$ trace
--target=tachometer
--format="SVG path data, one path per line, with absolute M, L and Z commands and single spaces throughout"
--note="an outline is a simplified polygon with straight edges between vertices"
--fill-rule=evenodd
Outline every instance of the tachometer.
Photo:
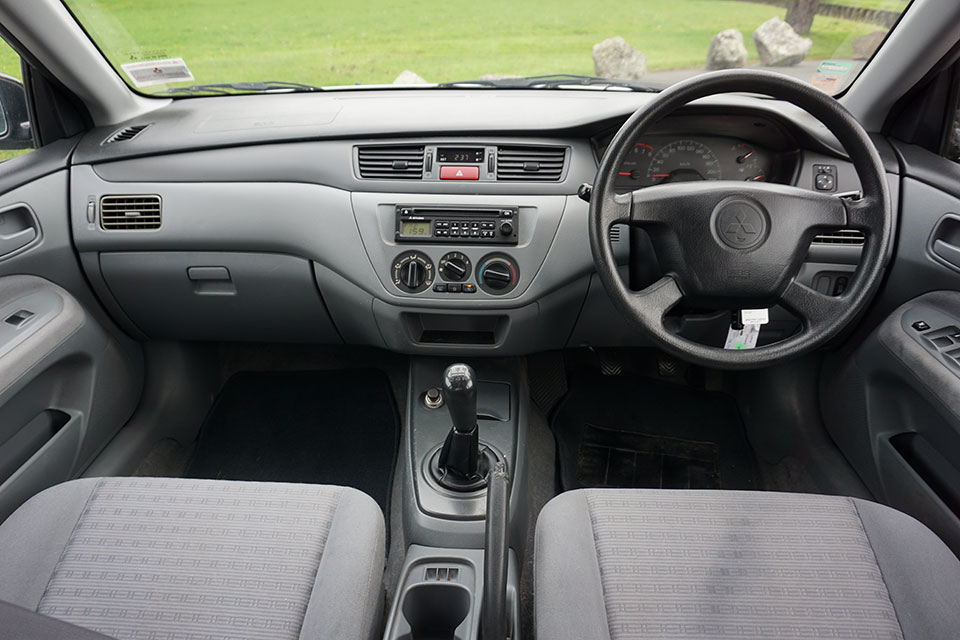
M 721 169 L 720 162 L 715 154 L 706 144 L 693 140 L 676 140 L 662 147 L 653 155 L 647 173 L 647 184 L 652 185 L 673 182 L 707 180 L 721 180 Z
M 626 157 L 619 169 L 614 185 L 619 189 L 633 190 L 646 185 L 646 170 L 655 147 L 638 141 Z

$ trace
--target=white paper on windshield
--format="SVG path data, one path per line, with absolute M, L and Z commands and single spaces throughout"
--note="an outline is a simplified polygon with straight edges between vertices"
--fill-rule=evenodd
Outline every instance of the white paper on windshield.
M 725 342 L 724 349 L 733 350 L 752 349 L 756 347 L 759 335 L 761 325 L 757 324 L 744 324 L 742 329 L 735 329 L 732 327 L 728 330 L 728 334 Z
M 171 58 L 169 59 L 131 63 L 121 65 L 121 69 L 126 73 L 136 87 L 142 87 L 175 82 L 191 81 L 195 80 L 182 58 Z

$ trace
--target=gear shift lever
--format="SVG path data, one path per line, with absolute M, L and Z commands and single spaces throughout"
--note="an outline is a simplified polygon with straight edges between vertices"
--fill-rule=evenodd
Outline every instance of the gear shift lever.
M 488 459 L 480 454 L 475 373 L 469 365 L 458 363 L 447 367 L 443 375 L 443 386 L 445 401 L 451 417 L 452 427 L 439 454 L 438 467 L 441 483 L 451 489 L 463 491 L 472 491 L 484 486 L 489 464 Z
M 467 434 L 477 429 L 477 403 L 475 374 L 472 368 L 466 364 L 454 364 L 447 367 L 444 372 L 442 384 L 447 405 L 452 422 L 453 429 L 462 434 Z

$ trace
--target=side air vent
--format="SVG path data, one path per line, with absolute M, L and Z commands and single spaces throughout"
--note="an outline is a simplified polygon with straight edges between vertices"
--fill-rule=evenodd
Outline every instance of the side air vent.
M 861 231 L 843 229 L 820 235 L 815 237 L 813 244 L 822 245 L 833 245 L 864 246 L 865 238 Z
M 159 229 L 161 225 L 161 198 L 157 195 L 111 195 L 100 197 L 100 223 L 102 228 L 106 230 L 150 230 Z
M 424 146 L 366 146 L 358 147 L 359 169 L 362 178 L 416 180 L 422 179 L 424 163 Z
M 103 144 L 110 144 L 132 140 L 149 126 L 149 124 L 142 125 L 137 125 L 126 127 L 114 133 L 105 140 Z
M 563 173 L 566 151 L 565 147 L 524 147 L 504 146 L 498 147 L 496 168 L 498 180 L 527 181 L 559 181 Z

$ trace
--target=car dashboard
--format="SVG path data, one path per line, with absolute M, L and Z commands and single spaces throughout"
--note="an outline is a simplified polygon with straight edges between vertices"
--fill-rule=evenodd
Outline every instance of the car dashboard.
M 94 130 L 79 143 L 71 170 L 71 207 L 74 238 L 85 272 L 119 325 L 142 339 L 276 341 L 362 344 L 408 353 L 509 355 L 580 345 L 644 345 L 644 339 L 617 315 L 596 276 L 587 233 L 588 204 L 577 195 L 580 185 L 594 180 L 601 157 L 619 127 L 650 95 L 584 95 L 580 92 L 492 91 L 402 91 L 341 96 L 245 96 L 180 101 L 118 130 Z M 856 174 L 824 130 L 787 104 L 746 96 L 724 96 L 671 116 L 635 141 L 618 172 L 617 190 L 626 191 L 679 180 L 763 180 L 837 193 L 858 190 Z M 831 289 L 854 270 L 862 238 L 839 231 L 814 243 L 804 276 L 814 287 Z M 610 238 L 624 277 L 633 279 L 632 266 L 652 259 L 625 226 L 613 228 Z M 715 313 L 683 317 L 684 330 L 709 338 L 729 322 Z M 780 327 L 775 318 L 767 329 L 771 337 L 793 330 L 787 317 Z M 829 170 L 829 184 L 817 177 Z

